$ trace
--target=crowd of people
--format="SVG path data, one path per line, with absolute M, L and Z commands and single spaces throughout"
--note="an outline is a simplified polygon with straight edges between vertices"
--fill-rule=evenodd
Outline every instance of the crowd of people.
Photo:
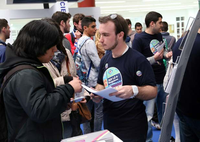
M 163 17 L 160 13 L 153 11 L 149 12 L 145 17 L 145 26 L 138 22 L 135 23 L 134 30 L 132 30 L 132 24 L 130 19 L 124 19 L 121 15 L 115 14 L 99 17 L 99 28 L 96 27 L 96 19 L 90 16 L 86 16 L 80 13 L 73 15 L 73 29 L 70 33 L 70 22 L 72 14 L 58 11 L 53 14 L 51 18 L 46 18 L 39 20 L 34 20 L 28 23 L 22 28 L 13 44 L 6 44 L 6 39 L 10 38 L 10 28 L 6 19 L 0 19 L 0 74 L 1 94 L 0 102 L 1 106 L 0 113 L 5 115 L 5 127 L 0 128 L 1 134 L 0 141 L 7 139 L 9 141 L 55 141 L 101 130 L 103 124 L 105 128 L 112 132 L 124 142 L 151 142 L 153 134 L 152 127 L 154 126 L 158 129 L 162 129 L 161 124 L 164 112 L 167 94 L 163 87 L 163 82 L 168 66 L 168 60 L 175 60 L 182 53 L 179 48 L 182 38 L 176 43 L 175 37 L 171 36 L 168 31 L 168 22 L 162 21 Z M 197 62 L 199 57 L 199 32 L 198 32 L 188 64 L 184 76 L 177 107 L 176 124 L 176 142 L 198 142 L 200 139 L 200 115 L 197 113 L 200 106 L 198 91 L 199 69 Z M 89 93 L 83 89 L 82 84 L 99 91 L 112 86 L 117 91 L 108 95 L 124 99 L 122 101 L 114 102 L 101 97 L 95 94 Z M 79 112 L 79 105 L 86 105 L 92 115 L 92 119 L 84 123 Z M 11 71 L 20 66 L 24 67 L 12 74 L 11 77 L 7 77 Z M 84 96 L 84 98 L 78 102 L 74 101 L 77 94 Z M 83 122 L 83 129 L 80 127 Z

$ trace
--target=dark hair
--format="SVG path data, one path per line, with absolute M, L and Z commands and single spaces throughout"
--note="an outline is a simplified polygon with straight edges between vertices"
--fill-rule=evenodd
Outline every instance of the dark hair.
M 128 25 L 132 25 L 131 20 L 129 19 L 125 19 Z
M 96 21 L 93 17 L 89 16 L 88 17 L 84 17 L 82 20 L 81 25 L 82 25 L 82 29 L 84 30 L 83 26 L 84 27 L 85 26 L 89 27 L 89 26 L 92 22 L 96 22 Z
M 85 16 L 85 15 L 81 13 L 78 13 L 74 15 L 73 18 L 73 22 L 77 23 L 78 24 L 80 20 L 82 20 Z
M 51 24 L 56 26 L 57 30 L 58 28 L 60 38 L 60 42 L 58 42 L 57 47 L 58 50 L 62 52 L 67 56 L 67 54 L 65 48 L 66 47 L 64 47 L 62 42 L 64 37 L 62 31 L 60 29 L 59 24 L 53 19 L 49 18 L 46 18 L 42 19 L 42 21 L 46 21 Z
M 35 59 L 40 56 L 45 55 L 46 51 L 56 45 L 57 45 L 58 49 L 63 36 L 61 37 L 59 30 L 55 25 L 44 20 L 33 20 L 25 25 L 20 31 L 16 39 L 13 44 L 13 50 L 15 53 L 17 55 L 22 57 Z
M 63 20 L 65 22 L 69 19 L 71 18 L 71 14 L 70 13 L 60 12 L 62 11 L 58 11 L 56 12 L 52 15 L 52 19 L 55 20 L 60 26 L 60 22 Z
M 8 25 L 8 21 L 5 19 L 0 19 L 0 33 L 1 31 L 1 30 L 4 26 L 6 29 Z
M 164 21 L 161 23 L 161 30 L 167 32 L 168 30 L 168 23 Z
M 140 22 L 136 22 L 138 23 L 135 23 L 135 30 L 136 28 L 137 27 L 142 27 L 142 24 Z
M 115 26 L 115 33 L 116 35 L 122 31 L 123 33 L 124 31 L 124 38 L 123 36 L 124 41 L 125 41 L 128 34 L 128 26 L 126 21 L 121 15 L 115 14 L 110 14 L 110 15 L 102 17 L 99 18 L 99 22 L 102 23 L 107 23 L 109 21 L 113 22 Z
M 162 15 L 160 13 L 153 11 L 152 11 L 148 13 L 145 18 L 145 22 L 147 29 L 149 27 L 151 22 L 153 21 L 155 23 L 160 19 L 158 18 L 162 18 Z

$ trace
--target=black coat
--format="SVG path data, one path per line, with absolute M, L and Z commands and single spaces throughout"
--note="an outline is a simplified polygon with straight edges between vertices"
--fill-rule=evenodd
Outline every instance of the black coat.
M 18 72 L 12 77 L 8 83 L 3 91 L 3 95 L 4 101 L 7 120 L 8 130 L 8 141 L 19 126 L 21 127 L 17 134 L 15 141 L 20 142 L 48 142 L 46 141 L 55 142 L 59 142 L 62 138 L 62 124 L 61 120 L 60 115 L 66 109 L 71 97 L 73 96 L 74 90 L 71 85 L 68 84 L 59 86 L 55 88 L 53 81 L 46 67 L 42 66 L 42 64 L 37 60 L 27 59 L 16 56 L 13 52 L 11 48 L 7 47 L 6 52 L 6 61 L 0 65 L 0 78 L 2 79 L 5 74 L 12 68 L 17 65 L 24 64 L 28 64 L 34 66 L 39 70 L 25 69 Z

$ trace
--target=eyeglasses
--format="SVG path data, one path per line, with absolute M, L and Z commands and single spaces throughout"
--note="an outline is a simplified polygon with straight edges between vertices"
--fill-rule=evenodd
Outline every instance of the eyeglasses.
M 110 17 L 112 20 L 116 18 L 117 16 L 117 14 L 111 14 Z

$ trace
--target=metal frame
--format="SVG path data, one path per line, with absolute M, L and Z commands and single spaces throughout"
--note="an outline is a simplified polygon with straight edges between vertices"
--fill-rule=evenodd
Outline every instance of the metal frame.
M 190 55 L 197 33 L 198 30 L 200 26 L 200 10 L 199 10 L 190 32 L 189 33 L 186 39 L 180 58 L 177 68 L 177 71 L 175 75 L 173 84 L 170 93 L 166 109 L 165 113 L 163 117 L 163 120 L 159 142 L 168 142 L 170 141 L 171 133 L 174 117 L 175 112 L 179 95 L 180 90 L 184 74 Z

